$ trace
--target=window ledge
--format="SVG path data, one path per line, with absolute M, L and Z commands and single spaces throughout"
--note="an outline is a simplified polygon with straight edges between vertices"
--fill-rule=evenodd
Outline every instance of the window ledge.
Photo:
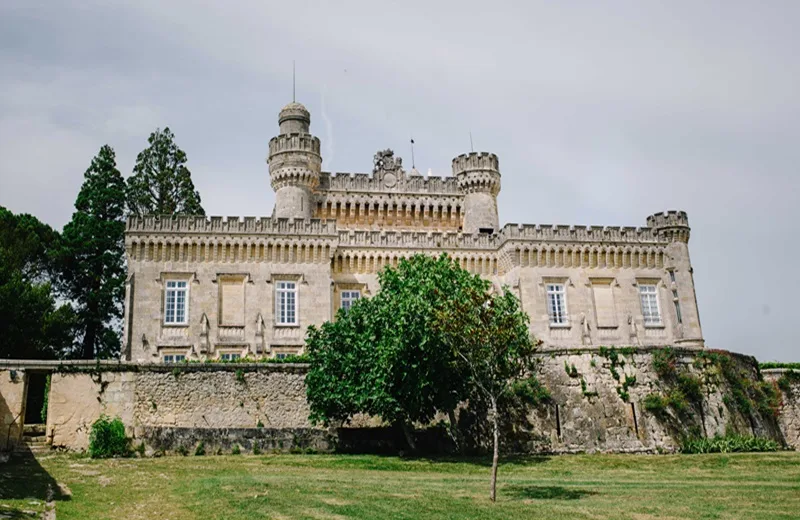
M 186 323 L 162 323 L 162 328 L 186 328 L 190 327 L 188 322 Z
M 275 322 L 274 327 L 279 328 L 299 328 L 300 324 L 299 323 L 291 324 L 282 324 L 276 323 Z
M 662 324 L 644 324 L 644 328 L 649 329 L 664 329 L 666 328 L 665 324 L 661 323 Z
M 571 328 L 571 324 L 570 323 L 562 324 L 556 324 L 550 323 L 549 326 L 552 329 L 567 329 Z

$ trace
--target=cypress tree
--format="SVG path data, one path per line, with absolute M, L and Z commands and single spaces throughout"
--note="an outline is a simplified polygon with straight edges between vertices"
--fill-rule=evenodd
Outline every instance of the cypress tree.
M 68 296 L 76 307 L 78 326 L 75 345 L 81 358 L 110 357 L 119 354 L 120 344 L 119 326 L 122 318 L 125 276 L 124 255 L 124 241 L 125 181 L 116 166 L 114 149 L 105 144 L 84 174 L 85 179 L 75 203 L 76 210 L 71 220 L 64 228 L 62 235 L 63 246 L 60 254 L 62 283 Z
M 175 144 L 173 134 L 168 127 L 163 130 L 157 129 L 148 138 L 149 146 L 138 155 L 132 176 L 127 180 L 127 206 L 130 213 L 138 215 L 150 214 L 163 215 L 205 215 L 199 193 L 195 190 L 190 171 L 185 164 L 187 160 L 186 153 Z

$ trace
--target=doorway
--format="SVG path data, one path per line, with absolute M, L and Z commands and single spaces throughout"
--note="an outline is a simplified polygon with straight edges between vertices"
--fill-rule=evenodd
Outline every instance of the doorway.
M 25 416 L 24 425 L 39 424 L 44 424 L 46 421 L 46 410 L 43 410 L 46 398 L 46 391 L 48 374 L 44 373 L 28 373 L 27 389 L 25 405 Z

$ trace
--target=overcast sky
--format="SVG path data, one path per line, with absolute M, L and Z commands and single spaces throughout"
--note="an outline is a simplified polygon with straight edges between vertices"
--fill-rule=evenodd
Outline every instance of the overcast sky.
M 312 112 L 312 132 L 322 139 L 324 170 L 369 173 L 375 150 L 392 147 L 410 168 L 409 137 L 415 138 L 417 169 L 447 175 L 452 157 L 469 151 L 471 130 L 476 150 L 492 151 L 500 157 L 503 187 L 499 197 L 500 222 L 642 226 L 650 213 L 671 209 L 687 210 L 692 228 L 690 248 L 706 345 L 752 354 L 763 360 L 800 360 L 800 283 L 797 211 L 800 187 L 800 2 L 673 1 L 527 2 L 359 2 L 243 1 L 202 3 L 188 0 L 84 1 L 3 0 L 0 4 L 0 203 L 15 212 L 29 212 L 59 229 L 69 220 L 84 171 L 105 142 L 116 148 L 119 168 L 127 177 L 151 130 L 169 125 L 184 151 L 208 215 L 270 215 L 274 199 L 265 162 L 269 139 L 277 133 L 277 111 L 292 98 L 292 59 L 297 61 L 297 98 Z

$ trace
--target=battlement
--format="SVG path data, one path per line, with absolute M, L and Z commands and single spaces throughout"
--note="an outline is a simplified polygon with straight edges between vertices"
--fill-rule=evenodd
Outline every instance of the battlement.
M 473 152 L 468 154 L 462 154 L 453 159 L 452 164 L 453 175 L 457 176 L 462 173 L 477 171 L 491 171 L 499 175 L 499 160 L 496 154 L 484 152 Z
M 443 195 L 452 195 L 459 196 L 463 194 L 459 191 L 458 180 L 454 177 L 447 177 L 433 176 L 427 177 L 417 176 L 400 179 L 395 186 L 389 187 L 381 180 L 370 174 L 365 173 L 321 172 L 319 191 L 347 192 L 394 193 L 410 193 L 430 195 L 436 194 Z
M 651 228 L 622 227 L 600 226 L 552 225 L 543 224 L 531 225 L 506 224 L 498 234 L 501 241 L 514 240 L 526 240 L 555 242 L 602 243 L 628 243 L 637 244 L 646 243 L 651 244 L 659 242 L 659 235 Z
M 660 212 L 652 215 L 647 218 L 647 223 L 649 227 L 653 228 L 655 233 L 663 239 L 672 242 L 681 242 L 688 243 L 690 236 L 690 229 L 686 212 L 682 211 L 670 210 L 672 211 Z
M 406 249 L 418 249 L 457 250 L 464 249 L 496 251 L 498 247 L 498 241 L 494 235 L 457 233 L 451 232 L 392 231 L 352 230 L 339 231 L 339 247 L 356 247 Z
M 316 137 L 307 133 L 292 133 L 288 134 L 283 134 L 273 137 L 269 142 L 269 151 L 270 161 L 274 155 L 288 152 L 305 152 L 314 154 L 320 157 L 320 140 Z
M 213 216 L 209 217 L 195 216 L 146 215 L 144 216 L 129 216 L 126 223 L 126 234 L 161 233 L 206 234 L 240 234 L 263 235 L 324 235 L 335 236 L 337 232 L 336 221 L 329 219 L 297 219 L 258 217 L 231 217 Z
M 652 215 L 647 218 L 647 225 L 652 228 L 673 227 L 679 226 L 682 227 L 687 227 L 689 226 L 687 213 L 683 211 L 671 210 L 664 212 L 659 212 Z

